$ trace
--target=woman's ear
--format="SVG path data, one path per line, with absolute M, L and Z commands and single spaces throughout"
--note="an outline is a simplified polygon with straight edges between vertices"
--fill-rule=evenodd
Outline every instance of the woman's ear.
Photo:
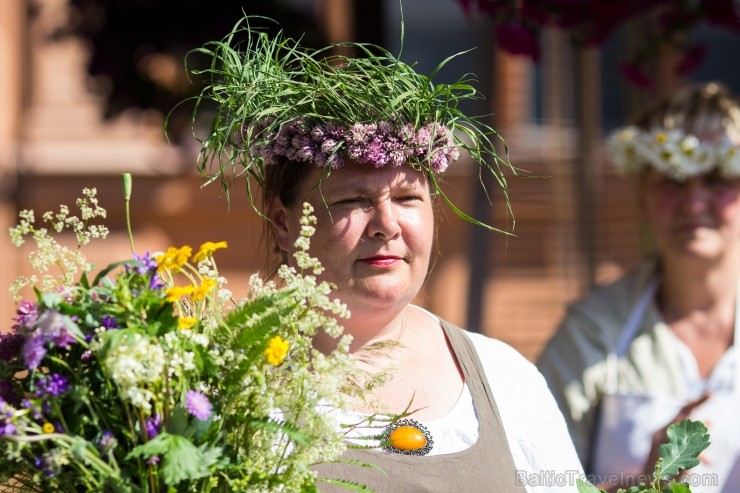
M 289 222 L 290 214 L 281 201 L 277 200 L 270 213 L 271 227 L 272 227 L 276 242 L 281 251 L 288 252 L 292 250 L 293 239 L 291 234 L 291 230 Z

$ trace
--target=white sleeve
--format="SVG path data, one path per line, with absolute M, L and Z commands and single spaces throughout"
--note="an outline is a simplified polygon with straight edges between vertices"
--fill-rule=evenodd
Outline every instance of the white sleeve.
M 468 333 L 478 353 L 501 417 L 517 470 L 517 481 L 529 491 L 535 493 L 577 491 L 576 479 L 583 477 L 583 470 L 562 414 L 543 377 L 535 366 L 509 345 L 480 334 Z

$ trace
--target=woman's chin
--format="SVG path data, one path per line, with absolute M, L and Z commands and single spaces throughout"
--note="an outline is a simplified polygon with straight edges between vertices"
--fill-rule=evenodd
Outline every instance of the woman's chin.
M 396 306 L 401 307 L 407 305 L 415 296 L 418 290 L 414 292 L 406 286 L 391 285 L 385 284 L 379 285 L 367 284 L 363 283 L 351 287 L 349 292 L 345 291 L 344 293 L 338 292 L 338 295 L 343 302 L 347 304 L 352 312 L 376 310 L 389 310 Z
M 673 252 L 686 260 L 694 259 L 698 261 L 714 261 L 719 260 L 723 257 L 724 251 L 721 245 L 719 245 L 713 242 L 701 241 L 691 241 L 679 246 L 672 248 Z

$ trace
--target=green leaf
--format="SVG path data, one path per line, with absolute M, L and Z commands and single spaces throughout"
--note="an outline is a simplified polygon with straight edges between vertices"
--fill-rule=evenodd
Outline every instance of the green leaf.
M 326 483 L 340 486 L 344 489 L 349 491 L 353 491 L 367 493 L 371 493 L 374 491 L 363 484 L 352 481 L 339 479 L 321 478 L 317 478 L 317 480 Z
M 309 436 L 302 432 L 300 427 L 298 425 L 284 421 L 278 421 L 268 418 L 250 420 L 250 424 L 256 429 L 262 429 L 270 431 L 277 435 L 278 434 L 285 434 L 296 444 L 302 446 L 310 446 L 311 442 Z
M 100 284 L 103 278 L 105 277 L 114 270 L 119 267 L 125 265 L 130 265 L 135 262 L 132 260 L 126 260 L 124 261 L 120 261 L 114 262 L 108 265 L 99 272 L 94 279 L 92 285 L 96 286 Z
M 177 405 L 172 411 L 169 418 L 168 430 L 172 433 L 190 438 L 192 438 L 192 434 L 185 433 L 188 427 L 189 418 L 186 410 L 182 405 Z
M 576 478 L 576 482 L 578 493 L 599 493 L 603 491 L 599 489 L 590 482 L 581 478 Z
M 680 471 L 689 469 L 699 464 L 698 455 L 710 445 L 707 429 L 703 423 L 686 419 L 679 423 L 671 425 L 667 431 L 668 442 L 660 446 L 660 458 L 663 460 L 656 465 L 656 474 L 665 479 L 678 475 Z
M 186 480 L 192 480 L 209 476 L 209 460 L 214 460 L 213 455 L 207 456 L 188 439 L 178 435 L 173 435 L 163 432 L 145 444 L 136 447 L 128 454 L 127 458 L 138 457 L 149 458 L 158 456 L 162 458 L 161 471 L 167 485 L 173 485 Z
M 668 491 L 672 493 L 691 493 L 691 490 L 689 486 L 685 483 L 675 483 L 671 484 Z
M 73 436 L 69 446 L 69 450 L 74 458 L 76 460 L 81 461 L 88 465 L 91 465 L 91 454 L 99 458 L 98 452 L 95 448 L 91 447 L 89 442 L 83 438 L 78 436 Z

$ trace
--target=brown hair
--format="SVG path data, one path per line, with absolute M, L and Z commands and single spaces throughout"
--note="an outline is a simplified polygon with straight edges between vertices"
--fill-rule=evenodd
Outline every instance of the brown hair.
M 315 167 L 312 163 L 308 163 L 291 161 L 286 158 L 281 158 L 278 162 L 265 167 L 261 189 L 261 200 L 262 212 L 268 220 L 263 223 L 263 233 L 262 237 L 267 255 L 267 278 L 274 278 L 279 266 L 287 262 L 286 254 L 277 243 L 271 221 L 278 200 L 286 207 L 293 207 L 298 205 L 301 195 L 302 186 Z

